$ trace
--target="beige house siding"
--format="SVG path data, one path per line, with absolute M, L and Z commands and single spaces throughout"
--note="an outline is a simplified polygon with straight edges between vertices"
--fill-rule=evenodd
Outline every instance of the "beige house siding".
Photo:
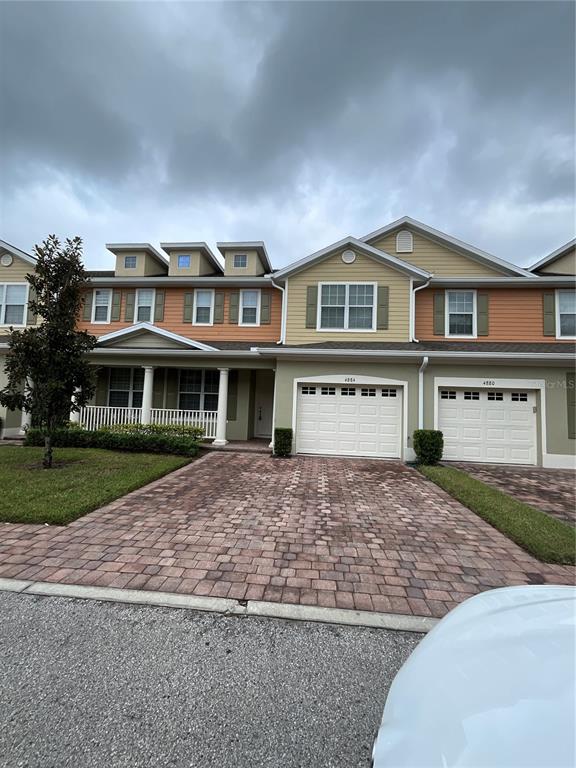
M 167 268 L 163 268 L 159 262 L 148 253 L 140 251 L 124 251 L 116 254 L 116 259 L 115 276 L 121 277 L 163 276 L 167 274 Z M 124 260 L 125 256 L 137 256 L 136 268 L 132 269 L 125 269 L 124 264 Z
M 12 264 L 8 267 L 0 266 L 0 284 L 15 283 L 27 284 L 26 275 L 30 274 L 34 272 L 34 265 L 11 254 L 13 258 Z M 10 333 L 9 326 L 4 326 L 0 325 L 0 338 L 5 335 Z M 0 248 L 0 256 L 7 252 Z M 25 314 L 25 322 L 26 320 L 26 312 Z
M 396 253 L 396 232 L 370 244 L 375 247 L 429 272 L 437 276 L 471 277 L 482 276 L 501 276 L 502 272 L 496 268 L 486 266 L 429 239 L 413 231 L 413 253 Z
M 261 261 L 257 251 L 248 249 L 235 249 L 225 251 L 225 276 L 232 277 L 260 276 L 265 274 L 266 270 Z M 234 254 L 245 254 L 247 257 L 247 264 L 246 268 L 234 268 Z
M 111 341 L 106 344 L 107 347 L 116 349 L 120 348 L 127 349 L 173 349 L 178 350 L 187 349 L 187 347 L 175 340 L 166 338 L 153 333 L 141 333 L 141 334 L 119 338 Z
M 216 271 L 213 266 L 208 260 L 204 254 L 197 250 L 183 249 L 171 250 L 169 254 L 170 259 L 169 276 L 179 276 L 187 277 L 213 275 Z M 190 268 L 182 268 L 178 267 L 178 255 L 190 255 Z
M 562 256 L 538 270 L 539 273 L 545 274 L 568 275 L 576 275 L 576 247 Z
M 346 342 L 408 341 L 410 330 L 410 278 L 394 269 L 380 263 L 359 252 L 354 264 L 344 264 L 339 252 L 291 277 L 287 281 L 287 311 L 286 344 L 318 343 L 331 341 Z M 338 332 L 326 332 L 306 327 L 306 303 L 308 286 L 315 285 L 322 282 L 375 282 L 389 286 L 389 310 L 388 329 L 362 332 L 346 331 Z

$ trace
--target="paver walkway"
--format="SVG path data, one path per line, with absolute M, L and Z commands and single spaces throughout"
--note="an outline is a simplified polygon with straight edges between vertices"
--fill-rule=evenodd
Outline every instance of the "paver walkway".
M 567 470 L 505 465 L 483 465 L 458 462 L 450 464 L 481 481 L 523 502 L 541 510 L 565 522 L 576 525 L 576 472 Z
M 0 524 L 0 576 L 5 577 L 282 602 L 440 617 L 473 593 L 499 586 L 533 583 L 573 583 L 573 568 L 542 564 L 412 469 L 401 464 L 374 460 L 300 457 L 285 461 L 264 456 L 221 452 L 211 454 L 64 527 Z

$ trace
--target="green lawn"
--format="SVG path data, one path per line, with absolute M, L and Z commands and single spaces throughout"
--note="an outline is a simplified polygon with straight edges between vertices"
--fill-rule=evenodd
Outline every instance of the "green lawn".
M 542 562 L 564 564 L 574 564 L 576 557 L 576 530 L 569 525 L 511 497 L 454 468 L 442 466 L 422 466 L 417 467 L 423 474 L 493 526 Z
M 190 462 L 191 458 L 154 454 L 126 453 L 93 449 L 61 448 L 54 449 L 54 469 L 46 470 L 41 468 L 43 448 L 11 446 L 1 446 L 0 451 L 0 521 L 16 523 L 45 523 L 63 525 Z

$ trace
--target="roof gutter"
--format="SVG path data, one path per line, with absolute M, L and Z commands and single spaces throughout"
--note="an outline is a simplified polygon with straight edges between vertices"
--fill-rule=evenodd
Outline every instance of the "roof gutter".
M 280 340 L 275 343 L 280 344 L 284 344 L 285 342 L 286 331 L 287 301 L 287 297 L 285 289 L 281 286 L 275 283 L 274 279 L 272 275 L 270 275 L 270 281 L 272 286 L 276 288 L 282 292 L 281 326 L 281 331 Z
M 386 349 L 379 350 L 341 349 L 308 349 L 298 348 L 282 349 L 253 347 L 252 350 L 262 356 L 277 355 L 286 356 L 315 357 L 337 356 L 352 357 L 365 357 L 382 358 L 386 357 L 421 358 L 423 354 L 422 350 L 418 351 Z M 548 360 L 573 361 L 574 357 L 573 353 L 533 353 L 503 352 L 441 351 L 425 351 L 428 358 L 450 358 L 461 359 L 465 358 L 486 359 L 535 360 Z

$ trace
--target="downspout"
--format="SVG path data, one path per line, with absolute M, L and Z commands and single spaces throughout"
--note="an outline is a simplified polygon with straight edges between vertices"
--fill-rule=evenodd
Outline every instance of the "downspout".
M 430 278 L 427 282 L 411 291 L 411 298 L 412 300 L 410 309 L 411 315 L 411 341 L 418 342 L 418 339 L 415 338 L 415 326 L 416 302 L 415 293 L 418 291 L 428 287 L 432 278 Z
M 428 365 L 429 360 L 428 356 L 424 356 L 418 372 L 418 429 L 424 429 L 424 372 Z
M 281 331 L 280 340 L 275 343 L 280 344 L 285 344 L 286 319 L 286 313 L 287 309 L 286 304 L 286 293 L 285 288 L 275 283 L 271 274 L 270 279 L 273 286 L 282 292 L 282 299 L 281 322 Z

